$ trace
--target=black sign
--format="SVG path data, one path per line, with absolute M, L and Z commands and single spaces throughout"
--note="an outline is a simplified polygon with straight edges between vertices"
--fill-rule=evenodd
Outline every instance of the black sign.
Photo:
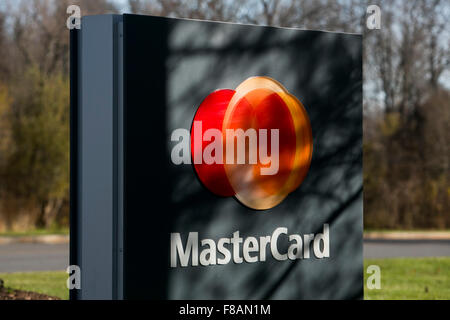
M 81 30 L 72 32 L 72 198 L 71 263 L 80 265 L 82 285 L 71 297 L 81 299 L 353 299 L 363 297 L 362 215 L 362 40 L 360 35 L 130 15 L 117 16 L 95 16 L 83 18 Z

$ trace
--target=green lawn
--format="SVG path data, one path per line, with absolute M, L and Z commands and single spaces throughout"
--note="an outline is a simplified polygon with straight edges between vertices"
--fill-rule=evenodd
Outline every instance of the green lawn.
M 65 227 L 61 228 L 40 229 L 36 229 L 25 231 L 16 231 L 0 232 L 0 236 L 16 237 L 25 236 L 46 235 L 55 235 L 53 234 L 62 235 L 68 235 L 69 233 L 69 228 Z
M 4 286 L 14 289 L 18 289 L 28 291 L 32 291 L 58 297 L 62 299 L 68 299 L 68 290 L 66 286 L 66 282 L 68 275 L 65 271 L 46 271 L 44 272 L 9 273 L 0 273 L 0 279 L 4 279 Z
M 365 260 L 365 269 L 370 265 L 376 265 L 380 266 L 381 272 L 381 290 L 369 290 L 365 287 L 364 298 L 372 300 L 381 299 L 450 299 L 450 257 L 444 257 L 442 258 L 403 258 L 381 259 L 371 259 Z M 0 279 L 5 280 L 5 286 L 11 288 L 37 292 L 66 299 L 68 298 L 68 291 L 66 287 L 67 274 L 62 271 L 58 272 L 0 273 Z M 365 273 L 365 285 L 368 274 Z
M 372 300 L 389 299 L 389 300 L 402 299 L 422 300 L 433 299 L 450 299 L 450 257 L 443 257 L 441 258 L 403 258 L 381 259 L 368 259 L 364 262 L 366 270 L 368 265 L 379 265 L 381 272 L 381 289 L 368 290 L 366 286 L 366 280 L 369 275 L 365 273 L 365 287 L 364 298 Z
M 365 228 L 364 231 L 366 233 L 374 232 L 379 233 L 389 233 L 393 232 L 398 233 L 420 232 L 427 233 L 439 232 L 440 233 L 446 232 L 450 232 L 450 229 L 403 229 L 397 230 L 399 229 L 375 229 Z

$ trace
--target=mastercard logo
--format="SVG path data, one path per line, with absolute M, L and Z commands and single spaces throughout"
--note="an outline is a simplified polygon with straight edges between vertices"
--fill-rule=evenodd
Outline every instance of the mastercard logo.
M 192 123 L 190 137 L 192 163 L 199 179 L 204 186 L 214 194 L 225 197 L 234 197 L 241 203 L 247 207 L 258 210 L 270 209 L 282 202 L 289 194 L 298 188 L 307 175 L 311 162 L 313 146 L 311 125 L 306 111 L 301 102 L 284 88 L 282 84 L 271 78 L 258 76 L 249 78 L 241 83 L 235 90 L 227 89 L 216 90 L 207 96 L 199 106 Z

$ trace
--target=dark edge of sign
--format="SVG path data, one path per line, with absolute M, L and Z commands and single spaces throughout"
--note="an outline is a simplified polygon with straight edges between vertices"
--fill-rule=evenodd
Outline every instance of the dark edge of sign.
M 69 30 L 70 36 L 70 184 L 69 188 L 70 216 L 69 220 L 70 226 L 70 244 L 69 265 L 78 265 L 78 245 L 78 220 L 77 216 L 78 180 L 78 163 L 77 159 L 78 151 L 78 106 L 79 88 L 78 83 L 79 79 L 78 75 L 79 69 L 79 38 L 80 32 L 76 29 Z M 78 300 L 78 290 L 74 289 L 69 291 L 69 296 L 70 300 Z

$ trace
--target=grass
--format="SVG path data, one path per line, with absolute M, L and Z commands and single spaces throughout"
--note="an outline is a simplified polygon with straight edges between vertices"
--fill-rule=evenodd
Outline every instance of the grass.
M 370 300 L 376 300 L 381 299 L 390 300 L 405 299 L 409 300 L 442 299 L 450 299 L 450 257 L 444 257 L 440 258 L 401 258 L 379 259 L 369 259 L 364 261 L 365 271 L 369 265 L 378 265 L 381 270 L 381 289 L 370 290 L 365 286 L 364 298 Z M 7 273 L 0 273 L 0 279 L 5 280 L 5 286 L 10 288 L 36 292 L 59 297 L 63 299 L 68 299 L 68 291 L 66 287 L 67 274 L 63 271 L 56 271 L 54 272 Z M 365 285 L 369 275 L 365 273 Z
M 376 232 L 377 233 L 393 233 L 391 232 L 400 233 L 420 232 L 428 233 L 426 232 L 432 233 L 437 232 L 439 233 L 450 232 L 450 229 L 410 229 L 412 230 L 404 229 L 399 229 L 401 230 L 395 229 L 369 229 L 365 228 L 364 231 L 364 233 Z
M 0 273 L 0 279 L 4 279 L 4 286 L 9 288 L 35 292 L 58 297 L 62 299 L 68 299 L 68 290 L 66 286 L 66 282 L 68 275 L 65 271 L 46 271 L 44 272 L 35 272 L 13 273 Z
M 14 231 L 0 232 L 0 236 L 16 237 L 25 236 L 46 235 L 51 235 L 55 234 L 60 235 L 68 235 L 69 233 L 69 228 L 51 228 L 49 229 L 35 229 L 27 231 Z
M 365 283 L 364 298 L 370 300 L 426 300 L 433 299 L 446 300 L 450 299 L 450 257 L 444 257 L 440 258 L 401 258 L 379 259 L 368 259 L 364 261 L 365 271 L 368 265 L 379 265 L 381 272 L 381 289 L 368 290 L 366 285 L 368 274 L 365 273 Z

